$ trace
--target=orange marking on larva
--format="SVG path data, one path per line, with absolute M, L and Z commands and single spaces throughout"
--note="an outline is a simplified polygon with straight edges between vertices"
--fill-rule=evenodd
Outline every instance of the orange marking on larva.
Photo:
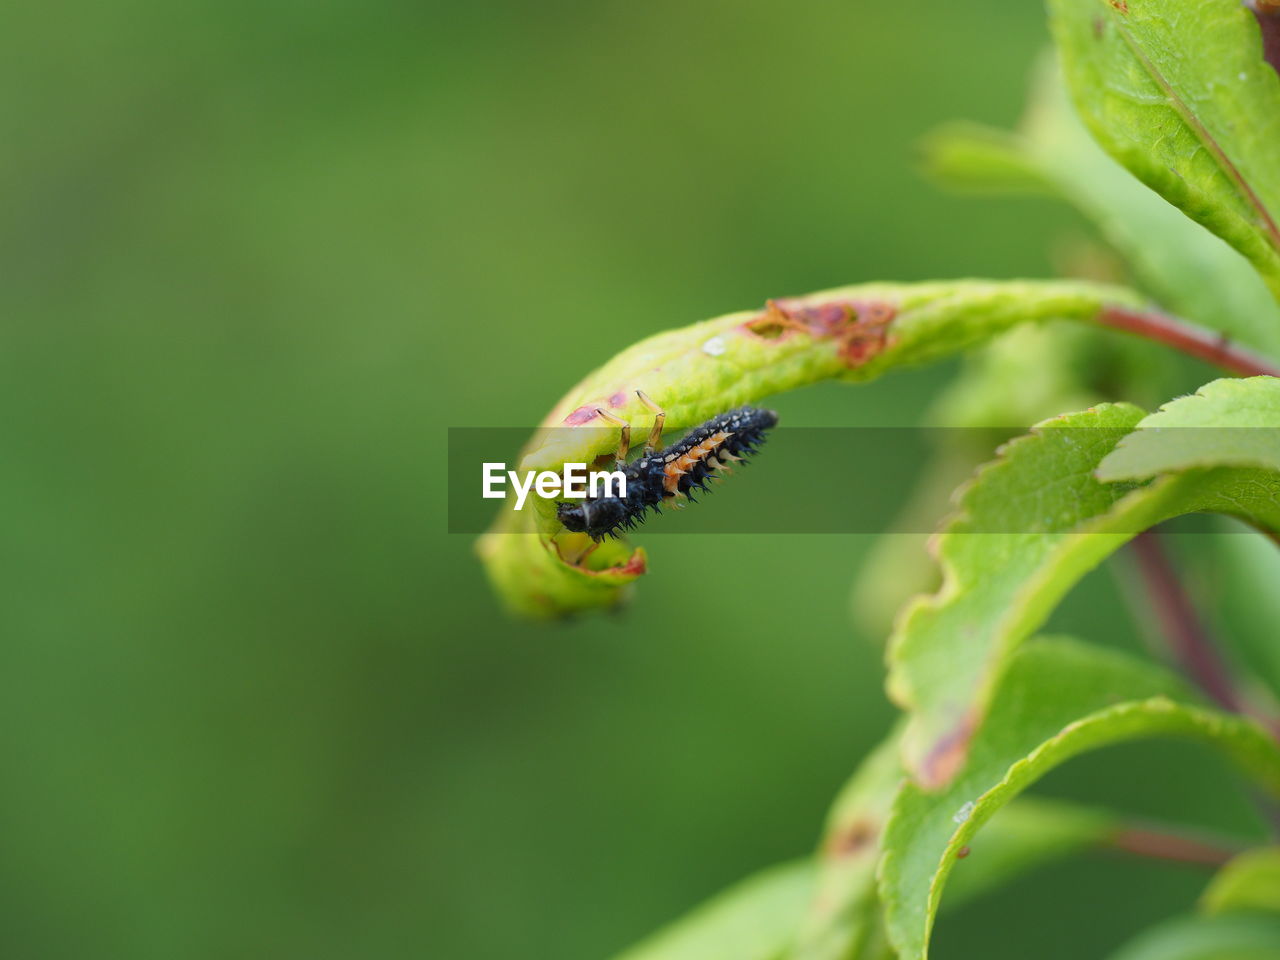
M 679 493 L 679 480 L 696 464 L 704 461 L 722 445 L 730 435 L 724 431 L 718 431 L 673 461 L 668 461 L 664 469 L 664 490 L 669 494 Z
M 684 471 L 669 464 L 664 471 L 664 490 L 669 494 L 674 494 L 678 492 L 678 486 L 680 477 L 684 475 Z

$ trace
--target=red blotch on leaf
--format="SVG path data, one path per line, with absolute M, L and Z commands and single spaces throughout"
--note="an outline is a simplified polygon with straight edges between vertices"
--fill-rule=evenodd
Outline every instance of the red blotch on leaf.
M 960 719 L 954 730 L 938 740 L 925 757 L 919 771 L 919 780 L 926 789 L 937 789 L 949 783 L 959 771 L 967 758 L 968 747 L 976 728 L 976 717 L 970 712 Z
M 566 416 L 563 421 L 566 425 L 573 426 L 577 426 L 590 421 L 598 415 L 597 406 L 589 404 L 579 407 Z
M 861 366 L 882 352 L 889 344 L 888 332 L 896 314 L 896 306 L 885 301 L 841 300 L 810 302 L 799 300 L 775 300 L 769 302 L 763 314 L 744 324 L 744 329 L 768 339 L 778 339 L 793 330 L 800 330 L 814 337 L 837 340 L 840 358 L 851 368 Z

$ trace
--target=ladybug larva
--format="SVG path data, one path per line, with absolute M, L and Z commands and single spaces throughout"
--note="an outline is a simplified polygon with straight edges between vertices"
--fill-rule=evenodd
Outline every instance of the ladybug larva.
M 641 458 L 626 464 L 630 438 L 630 425 L 600 409 L 596 413 L 621 427 L 620 443 L 616 457 L 618 468 L 625 476 L 625 495 L 589 497 L 579 502 L 558 502 L 557 517 L 567 530 L 587 534 L 596 542 L 643 522 L 648 509 L 658 512 L 661 504 L 689 499 L 692 491 L 707 489 L 708 481 L 732 463 L 746 460 L 765 439 L 765 432 L 778 424 L 775 411 L 745 406 L 722 413 L 690 430 L 683 438 L 662 450 L 657 450 L 666 414 L 641 391 L 636 392 L 656 416 Z

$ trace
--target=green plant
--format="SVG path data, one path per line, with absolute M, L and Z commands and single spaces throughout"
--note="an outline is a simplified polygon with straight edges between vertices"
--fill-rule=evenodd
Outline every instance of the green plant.
M 1014 411 L 1030 420 L 1063 409 L 1056 402 L 1113 391 L 1112 401 L 1153 395 L 1162 372 L 1127 361 L 1108 328 L 1156 341 L 1240 376 L 1215 380 L 1151 413 L 1131 402 L 1105 402 L 1043 421 L 975 473 L 934 541 L 940 581 L 908 601 L 894 621 L 888 647 L 888 690 L 905 715 L 882 747 L 866 759 L 835 804 L 818 855 L 752 879 L 626 955 L 627 960 L 850 960 L 878 957 L 924 958 L 937 911 L 1005 882 L 1034 863 L 1092 846 L 1219 866 L 1196 914 L 1150 932 L 1122 952 L 1128 958 L 1280 957 L 1280 853 L 1257 843 L 1213 843 L 1178 828 L 1138 827 L 1108 812 L 1018 796 L 1049 770 L 1078 754 L 1123 741 L 1169 736 L 1203 741 L 1230 758 L 1253 783 L 1268 816 L 1280 798 L 1280 728 L 1265 689 L 1275 650 L 1254 652 L 1258 677 L 1235 677 L 1201 624 L 1155 527 L 1187 513 L 1220 515 L 1280 543 L 1280 206 L 1280 82 L 1263 39 L 1280 36 L 1280 12 L 1260 0 L 1256 11 L 1233 0 L 1049 0 L 1065 90 L 1053 63 L 1041 72 L 1023 128 L 1010 134 L 965 124 L 942 129 L 925 145 L 929 172 L 952 187 L 1046 191 L 1078 206 L 1130 267 L 1133 287 L 1084 280 L 867 284 L 780 301 L 659 335 L 627 349 L 568 393 L 524 451 L 522 469 L 547 470 L 606 454 L 615 437 L 592 412 L 605 404 L 623 418 L 641 414 L 636 388 L 664 398 L 670 428 L 686 427 L 734 405 L 826 378 L 867 381 L 896 368 L 969 352 L 961 382 L 940 405 L 939 422 L 980 424 L 991 410 Z M 537 511 L 505 512 L 479 546 L 496 589 L 513 611 L 546 618 L 622 602 L 647 567 L 643 551 L 618 541 L 588 552 L 545 503 Z M 1083 575 L 1124 546 L 1134 552 L 1171 659 L 1184 675 L 1069 638 L 1036 636 L 1059 601 Z M 1264 551 L 1231 546 L 1223 556 L 1262 595 L 1280 572 L 1271 542 Z M 982 451 L 952 451 L 948 469 L 981 459 Z M 886 545 L 879 568 L 915 563 Z M 1050 320 L 1071 321 L 1094 332 L 1067 331 Z M 1038 389 L 1023 388 L 1032 369 Z

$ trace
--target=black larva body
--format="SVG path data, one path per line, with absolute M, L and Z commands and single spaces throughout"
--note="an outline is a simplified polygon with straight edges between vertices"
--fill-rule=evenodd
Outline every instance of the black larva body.
M 622 468 L 626 481 L 626 496 L 588 498 L 580 501 L 560 502 L 557 506 L 558 519 L 571 532 L 585 532 L 596 542 L 642 523 L 649 508 L 657 510 L 664 501 L 690 495 L 690 491 L 707 489 L 707 479 L 729 460 L 745 460 L 765 440 L 765 432 L 777 424 L 777 415 L 773 411 L 750 407 L 741 407 L 719 415 L 692 429 L 685 437 L 663 450 L 640 458 Z

